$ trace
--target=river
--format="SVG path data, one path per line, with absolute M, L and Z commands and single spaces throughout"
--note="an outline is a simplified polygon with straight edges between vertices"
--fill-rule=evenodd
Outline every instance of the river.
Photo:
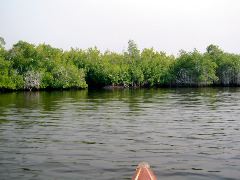
M 0 180 L 19 179 L 25 179 L 92 180 L 110 180 L 114 179 L 121 180 L 130 180 L 138 163 L 146 160 L 160 180 L 235 180 L 240 179 L 240 88 L 180 88 L 178 89 L 170 89 L 98 90 L 61 91 L 43 92 L 13 92 L 0 94 Z

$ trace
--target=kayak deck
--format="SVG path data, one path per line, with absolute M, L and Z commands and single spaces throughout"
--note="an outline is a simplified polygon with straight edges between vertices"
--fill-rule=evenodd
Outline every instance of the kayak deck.
M 132 180 L 157 180 L 157 178 L 153 172 L 150 168 L 149 164 L 145 162 L 141 162 L 137 167 L 134 175 L 132 178 Z

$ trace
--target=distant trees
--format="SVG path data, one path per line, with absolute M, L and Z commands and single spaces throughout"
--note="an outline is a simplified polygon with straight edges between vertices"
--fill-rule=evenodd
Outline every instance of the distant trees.
M 64 53 L 61 49 L 53 48 L 49 45 L 41 44 L 37 46 L 23 41 L 19 41 L 8 51 L 2 50 L 0 51 L 5 51 L 4 57 L 1 52 L 0 60 L 1 68 L 0 84 L 5 84 L 0 86 L 1 89 L 24 89 L 29 90 L 36 89 L 50 89 L 54 88 L 58 89 L 77 88 L 86 88 L 87 86 L 85 79 L 85 73 L 83 69 L 79 68 L 74 65 L 73 61 L 69 61 L 65 58 Z
M 152 48 L 150 49 L 143 49 L 142 53 L 141 54 L 141 69 L 143 73 L 144 79 L 144 85 L 148 87 L 156 86 L 160 86 L 167 85 L 171 84 L 171 78 L 170 69 L 173 64 L 175 60 L 176 59 L 172 56 L 167 56 L 165 53 L 161 52 L 157 52 Z
M 17 73 L 15 69 L 12 68 L 12 62 L 8 60 L 7 55 L 8 57 L 8 51 L 6 51 L 4 47 L 5 43 L 4 39 L 0 37 L 0 89 L 10 89 L 14 90 L 19 89 L 21 88 L 23 84 L 23 80 L 21 76 Z
M 13 70 L 10 62 L 5 60 L 3 56 L 2 52 L 0 52 L 1 53 L 0 58 L 0 89 L 12 89 L 14 90 L 20 88 L 23 83 L 22 77 L 17 74 L 15 70 Z
M 54 48 L 49 45 L 44 44 L 36 45 L 21 41 L 13 45 L 11 49 L 7 50 L 4 48 L 5 42 L 3 38 L 0 38 L 0 89 L 18 90 L 19 89 L 31 90 L 46 89 L 58 89 L 81 88 L 110 86 L 133 87 L 150 87 L 173 86 L 208 86 L 212 85 L 231 86 L 240 86 L 240 55 L 227 53 L 222 50 L 216 45 L 209 45 L 204 53 L 194 50 L 191 52 L 180 51 L 178 58 L 163 52 L 156 51 L 152 48 L 146 48 L 141 51 L 138 48 L 136 43 L 131 39 L 128 43 L 128 47 L 126 51 L 122 53 L 118 53 L 107 51 L 102 53 L 96 47 L 85 50 L 79 49 L 71 49 L 68 51 L 63 51 L 62 49 Z
M 0 48 L 3 48 L 5 44 L 5 42 L 4 38 L 0 37 Z
M 215 62 L 211 60 L 208 54 L 202 54 L 196 50 L 192 51 L 194 52 L 189 52 L 181 51 L 180 56 L 177 58 L 175 63 L 173 67 L 173 75 L 176 85 L 187 86 L 203 86 L 214 84 L 212 83 L 218 79 L 216 75 L 216 67 L 217 67 Z
M 240 84 L 240 55 L 234 54 L 226 53 L 217 46 L 213 45 L 209 45 L 207 48 L 207 54 L 210 56 L 211 60 L 217 64 L 217 69 L 216 74 L 219 80 L 214 83 L 220 85 L 225 86 L 239 86 Z
M 132 58 L 134 60 L 136 60 L 140 58 L 140 51 L 137 46 L 137 45 L 133 40 L 129 40 L 128 43 L 128 48 L 127 53 L 131 59 Z

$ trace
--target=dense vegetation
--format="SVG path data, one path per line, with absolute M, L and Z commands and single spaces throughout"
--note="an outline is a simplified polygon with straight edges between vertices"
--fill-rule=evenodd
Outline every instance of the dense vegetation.
M 179 57 L 169 56 L 163 52 L 156 51 L 152 48 L 140 51 L 134 41 L 129 40 L 127 52 L 117 53 L 108 51 L 101 53 L 96 47 L 85 50 L 79 49 L 72 49 L 68 51 L 51 47 L 50 45 L 42 44 L 36 46 L 26 42 L 20 41 L 14 45 L 11 49 L 7 50 L 4 47 L 5 43 L 3 38 L 0 38 L 0 90 L 6 90 L 59 89 L 80 88 L 114 86 L 115 87 L 150 87 L 173 86 L 208 86 L 212 85 L 225 86 L 240 86 L 240 55 L 227 53 L 222 50 L 217 46 L 213 45 L 208 46 L 205 53 L 201 53 L 195 49 L 191 52 L 180 51 Z

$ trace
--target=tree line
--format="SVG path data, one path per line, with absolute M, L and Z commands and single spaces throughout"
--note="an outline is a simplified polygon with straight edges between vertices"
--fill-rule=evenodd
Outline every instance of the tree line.
M 140 51 L 134 41 L 130 40 L 128 43 L 128 48 L 125 52 L 121 53 L 106 51 L 102 53 L 95 47 L 84 50 L 75 48 L 67 51 L 44 44 L 35 45 L 24 41 L 20 41 L 13 45 L 11 49 L 7 50 L 4 48 L 5 43 L 3 38 L 0 38 L 0 90 L 29 90 L 52 89 L 64 89 L 77 88 L 81 89 L 89 87 L 99 88 L 108 86 L 113 87 L 177 87 L 182 86 L 186 87 L 213 86 L 240 86 L 240 54 L 226 53 L 216 45 L 210 45 L 206 48 L 206 52 L 202 53 L 196 50 L 189 52 L 181 50 L 178 56 L 168 55 L 164 52 L 157 51 L 152 48 L 146 48 Z

